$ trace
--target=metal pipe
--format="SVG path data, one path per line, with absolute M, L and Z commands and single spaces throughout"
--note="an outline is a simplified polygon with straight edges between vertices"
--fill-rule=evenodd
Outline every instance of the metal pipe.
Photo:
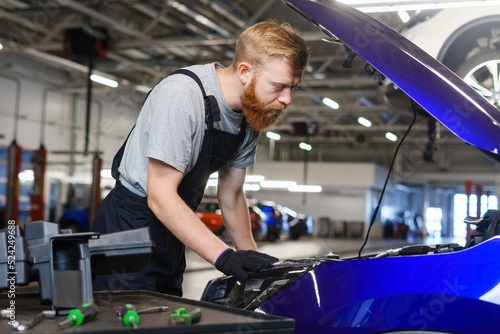
M 17 141 L 17 136 L 18 126 L 20 107 L 20 101 L 21 83 L 20 79 L 12 76 L 1 73 L 0 72 L 0 77 L 13 81 L 16 85 L 16 92 L 15 105 L 14 112 L 13 141 Z

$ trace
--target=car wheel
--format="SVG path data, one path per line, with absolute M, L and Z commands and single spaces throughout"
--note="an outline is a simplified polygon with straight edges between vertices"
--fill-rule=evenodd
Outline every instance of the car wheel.
M 463 80 L 498 108 L 500 108 L 500 50 L 492 50 L 470 58 L 459 67 L 456 72 Z

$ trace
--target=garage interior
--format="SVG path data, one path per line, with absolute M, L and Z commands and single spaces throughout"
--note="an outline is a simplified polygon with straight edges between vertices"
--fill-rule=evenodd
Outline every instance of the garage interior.
M 293 93 L 293 101 L 277 124 L 260 136 L 255 166 L 248 169 L 248 174 L 257 180 L 248 182 L 247 196 L 250 200 L 276 203 L 308 217 L 307 228 L 297 241 L 282 233 L 275 241 L 259 239 L 259 247 L 280 258 L 314 256 L 332 251 L 352 255 L 361 246 L 373 218 L 368 242 L 370 251 L 400 246 L 416 239 L 426 242 L 449 240 L 464 242 L 470 231 L 463 222 L 465 215 L 480 216 L 488 209 L 495 209 L 500 185 L 499 160 L 464 142 L 422 110 L 417 109 L 415 122 L 395 157 L 397 145 L 408 129 L 414 117 L 409 98 L 386 80 L 381 84 L 361 57 L 351 58 L 350 69 L 344 66 L 350 55 L 343 45 L 325 34 L 279 0 L 231 1 L 220 0 L 156 1 L 117 0 L 51 1 L 5 0 L 0 3 L 0 92 L 0 203 L 3 218 L 0 228 L 7 228 L 10 220 L 21 226 L 33 221 L 59 222 L 66 211 L 75 209 L 86 213 L 85 220 L 90 222 L 102 199 L 115 184 L 109 172 L 113 158 L 134 124 L 147 93 L 161 79 L 179 67 L 216 62 L 226 66 L 231 62 L 238 34 L 253 23 L 268 19 L 289 23 L 307 42 L 311 57 L 299 89 Z M 422 1 L 381 2 L 377 8 L 368 2 L 352 5 L 399 32 L 434 15 L 438 8 L 419 10 Z M 206 281 L 221 274 L 193 254 L 188 254 L 188 265 L 186 298 L 198 299 Z M 285 181 L 316 188 L 314 193 L 264 185 L 272 181 Z M 412 236 L 410 229 L 397 229 L 418 217 L 429 230 Z M 372 216 L 390 169 L 389 182 L 377 217 Z M 497 21 L 490 27 L 497 39 L 490 44 L 500 45 L 500 25 Z M 439 59 L 453 70 L 460 68 L 457 59 Z M 104 83 L 91 80 L 91 74 L 106 78 L 112 81 Z M 215 196 L 216 187 L 207 187 L 206 198 Z M 410 22 L 403 22 L 400 15 L 403 11 L 410 16 Z M 323 98 L 332 100 L 338 105 L 331 107 Z M 269 317 L 270 328 L 279 320 Z M 396 138 L 393 142 L 387 138 L 388 131 Z M 460 52 L 458 46 L 452 46 L 452 53 Z M 395 228 L 388 233 L 387 224 Z

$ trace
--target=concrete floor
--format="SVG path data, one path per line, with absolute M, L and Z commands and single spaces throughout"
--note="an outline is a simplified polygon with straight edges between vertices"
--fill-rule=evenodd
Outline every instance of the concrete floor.
M 280 240 L 273 242 L 258 242 L 259 251 L 272 255 L 278 258 L 282 261 L 288 259 L 295 259 L 328 254 L 330 251 L 338 255 L 342 258 L 357 256 L 359 250 L 364 240 L 358 239 L 302 237 L 298 240 Z M 208 281 L 223 274 L 192 251 L 188 250 L 186 254 L 187 262 L 187 266 L 185 274 L 183 287 L 184 293 L 183 297 L 190 299 L 199 300 Z M 363 254 L 367 254 L 379 251 L 398 248 L 411 244 L 431 244 L 450 243 L 454 242 L 460 245 L 465 245 L 465 240 L 459 240 L 451 238 L 429 237 L 424 240 L 385 239 L 377 240 L 370 240 L 364 248 Z

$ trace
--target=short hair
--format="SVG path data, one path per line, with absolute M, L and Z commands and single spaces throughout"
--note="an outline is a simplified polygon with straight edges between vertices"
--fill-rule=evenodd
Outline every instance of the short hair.
M 302 74 L 306 66 L 309 55 L 308 49 L 304 40 L 294 32 L 291 26 L 287 23 L 280 24 L 273 20 L 266 20 L 251 26 L 243 31 L 240 35 L 236 43 L 235 54 L 232 65 L 233 69 L 236 70 L 237 65 L 243 61 L 247 61 L 258 68 L 269 58 L 275 56 L 283 56 L 286 60 L 293 71 L 298 74 Z

